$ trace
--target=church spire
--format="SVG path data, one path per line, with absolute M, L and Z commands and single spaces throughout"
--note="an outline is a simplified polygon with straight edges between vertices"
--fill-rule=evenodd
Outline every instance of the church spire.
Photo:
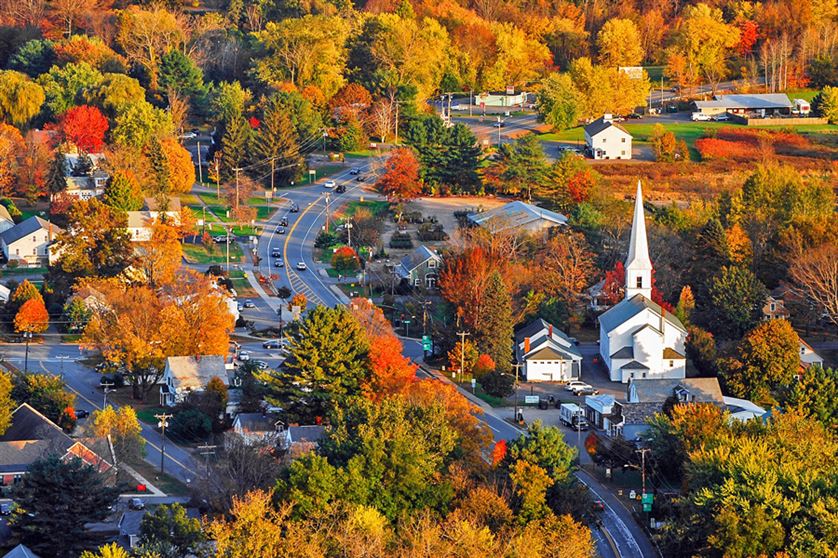
M 651 300 L 651 284 L 652 264 L 649 256 L 643 205 L 641 184 L 638 180 L 632 227 L 628 256 L 625 267 L 626 287 L 626 299 L 631 298 L 637 294 L 641 294 Z

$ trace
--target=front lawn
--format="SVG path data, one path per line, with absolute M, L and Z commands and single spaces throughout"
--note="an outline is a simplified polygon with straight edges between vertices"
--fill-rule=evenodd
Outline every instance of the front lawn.
M 207 264 L 226 263 L 226 246 L 223 244 L 214 245 L 210 251 L 204 244 L 200 243 L 196 244 L 186 243 L 183 246 L 184 259 L 189 263 L 194 264 Z M 230 242 L 230 263 L 240 263 L 243 257 L 243 253 L 237 242 Z

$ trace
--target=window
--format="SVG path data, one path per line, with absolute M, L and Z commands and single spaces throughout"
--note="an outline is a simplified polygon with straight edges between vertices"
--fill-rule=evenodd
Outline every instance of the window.
M 776 310 L 776 305 L 773 301 L 770 305 L 770 309 L 772 312 Z
M 621 150 L 621 156 L 625 156 L 626 153 L 625 150 Z
M 674 361 L 672 360 L 669 361 L 669 366 L 670 368 L 674 367 Z
M 642 378 L 644 378 L 645 380 L 647 373 L 645 372 L 642 373 Z
M 431 269 L 435 269 L 436 267 L 436 260 L 432 259 L 431 258 L 428 262 L 428 268 Z
M 33 235 L 32 241 L 33 243 L 37 242 L 37 237 Z
M 642 276 L 638 276 L 636 279 L 636 287 L 638 288 L 642 288 L 643 286 Z
M 626 143 L 626 139 L 624 136 L 622 139 L 621 137 L 621 142 L 624 143 Z
M 34 248 L 33 249 L 33 256 L 37 256 L 37 247 L 36 247 Z
M 607 138 L 603 138 L 602 141 L 603 144 L 605 144 L 607 140 Z
M 15 255 L 20 255 L 20 251 L 17 247 L 15 250 Z

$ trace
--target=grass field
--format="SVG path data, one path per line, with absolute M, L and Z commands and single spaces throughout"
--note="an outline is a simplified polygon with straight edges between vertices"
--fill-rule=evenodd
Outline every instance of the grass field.
M 258 295 L 255 289 L 254 290 L 249 281 L 247 280 L 243 271 L 230 271 L 230 278 L 233 284 L 233 287 L 236 291 L 239 297 L 249 298 L 257 297 Z
M 814 97 L 820 92 L 815 89 L 793 89 L 786 92 L 790 99 L 802 99 L 811 102 Z
M 380 216 L 385 215 L 389 210 L 389 204 L 387 201 L 375 200 L 367 200 L 363 201 L 354 201 L 349 203 L 342 207 L 338 213 L 340 216 L 352 217 L 359 208 L 367 208 L 373 215 Z
M 201 264 L 226 263 L 226 246 L 221 244 L 216 245 L 211 253 L 204 244 L 193 244 L 187 243 L 183 245 L 184 257 L 188 263 Z M 243 257 L 243 253 L 238 243 L 230 242 L 230 263 L 240 263 Z
M 190 496 L 189 488 L 168 474 L 161 475 L 158 467 L 152 465 L 145 461 L 140 459 L 130 463 L 131 467 L 155 486 L 169 496 Z

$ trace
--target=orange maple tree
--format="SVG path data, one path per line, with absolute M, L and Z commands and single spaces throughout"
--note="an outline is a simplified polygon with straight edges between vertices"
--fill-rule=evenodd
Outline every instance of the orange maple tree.
M 375 187 L 391 201 L 398 203 L 415 198 L 421 193 L 421 186 L 419 174 L 419 163 L 413 151 L 408 148 L 398 148 L 391 151 L 391 154 L 384 166 L 384 172 L 379 178 Z
M 383 335 L 371 339 L 368 355 L 370 365 L 371 377 L 364 389 L 365 394 L 370 400 L 379 401 L 389 396 L 404 393 L 415 380 L 416 371 L 418 367 L 402 354 L 403 347 L 398 338 L 393 335 Z
M 62 115 L 60 125 L 64 137 L 85 152 L 99 152 L 104 144 L 104 138 L 109 126 L 107 119 L 98 108 L 86 105 L 81 105 L 68 110 Z
M 49 315 L 42 299 L 38 298 L 33 298 L 26 301 L 20 308 L 15 316 L 14 323 L 16 331 L 20 333 L 43 333 L 48 329 L 49 321 Z
M 170 186 L 172 192 L 176 193 L 189 191 L 195 182 L 195 168 L 190 153 L 173 138 L 165 138 L 160 142 L 169 168 Z

